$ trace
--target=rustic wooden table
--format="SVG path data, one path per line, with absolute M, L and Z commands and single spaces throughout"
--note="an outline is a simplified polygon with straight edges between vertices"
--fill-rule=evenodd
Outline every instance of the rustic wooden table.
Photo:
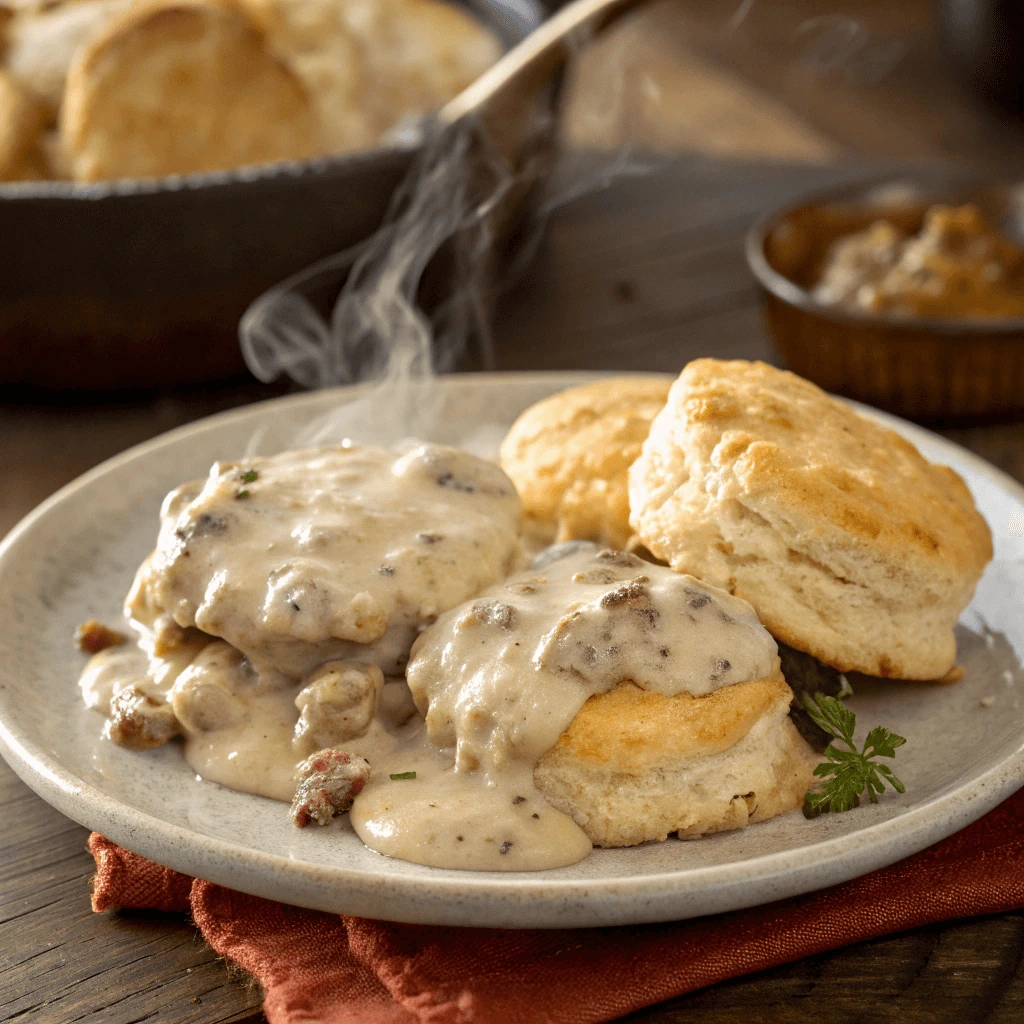
M 579 118 L 574 128 L 578 142 L 625 135 L 651 148 L 699 150 L 706 158 L 672 161 L 646 177 L 622 179 L 557 211 L 535 265 L 498 308 L 496 360 L 500 369 L 573 368 L 677 370 L 690 358 L 704 354 L 773 359 L 759 321 L 756 293 L 742 256 L 742 233 L 758 213 L 801 192 L 860 173 L 840 159 L 850 148 L 837 123 L 852 131 L 857 154 L 914 161 L 970 151 L 988 164 L 1018 157 L 1024 148 L 1013 131 L 978 114 L 935 67 L 925 35 L 903 32 L 891 5 L 857 2 L 868 37 L 823 71 L 808 58 L 789 76 L 754 46 L 759 37 L 795 45 L 779 24 L 803 25 L 808 5 L 794 0 L 765 7 L 707 2 L 664 11 L 625 31 L 625 39 L 646 40 L 650 82 L 629 100 L 635 117 L 614 110 L 597 126 Z M 206 1024 L 261 1019 L 259 993 L 229 973 L 183 919 L 174 915 L 90 912 L 87 887 L 93 864 L 85 848 L 86 830 L 49 808 L 0 763 L 0 1020 L 61 1024 L 90 1020 L 113 1024 Z M 930 927 L 859 945 L 723 984 L 637 1013 L 629 1020 L 649 1022 L 834 1022 L 1012 1022 L 1024 1019 L 1024 914 L 1015 913 Z M 0 534 L 61 484 L 125 447 L 192 419 L 265 396 L 272 390 L 247 383 L 111 402 L 27 402 L 9 394 L 0 409 L 3 457 Z M 994 424 L 942 430 L 1024 482 L 1024 424 Z M 888 93 L 862 80 L 897 56 Z M 928 93 L 945 103 L 948 124 L 921 97 Z M 808 93 L 798 76 L 814 73 L 819 87 Z M 686 95 L 694 105 L 672 109 L 672 98 Z M 921 3 L 901 7 L 921 23 Z M 736 23 L 722 36 L 723 18 Z

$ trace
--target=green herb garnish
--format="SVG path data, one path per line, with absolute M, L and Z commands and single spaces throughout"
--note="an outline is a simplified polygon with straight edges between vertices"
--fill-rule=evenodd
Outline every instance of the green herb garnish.
M 804 799 L 804 815 L 813 818 L 824 812 L 845 812 L 858 804 L 860 794 L 867 790 L 870 801 L 876 803 L 887 782 L 898 793 L 905 793 L 905 787 L 888 765 L 875 762 L 876 757 L 894 757 L 896 749 L 907 741 L 884 727 L 876 727 L 868 734 L 862 750 L 858 750 L 854 741 L 856 715 L 838 699 L 817 692 L 813 699 L 804 694 L 803 703 L 809 715 L 818 727 L 848 746 L 850 750 L 842 750 L 830 743 L 824 753 L 827 760 L 814 768 L 814 775 L 825 780 L 819 790 L 808 791 Z
M 250 493 L 247 489 L 241 489 L 236 494 L 236 499 L 245 499 L 249 497 Z
M 254 482 L 258 479 L 258 470 L 250 469 L 241 474 L 240 480 L 246 484 Z
M 410 772 L 393 773 L 389 776 L 391 780 L 402 780 L 415 779 L 418 774 L 414 771 L 408 771 Z

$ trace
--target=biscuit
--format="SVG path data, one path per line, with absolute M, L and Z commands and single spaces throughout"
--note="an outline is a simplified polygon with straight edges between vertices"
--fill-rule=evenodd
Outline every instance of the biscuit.
M 624 549 L 630 537 L 627 471 L 637 457 L 653 420 L 668 398 L 669 382 L 660 379 L 623 377 L 604 380 L 561 392 L 530 407 L 515 422 L 501 446 L 501 465 L 516 485 L 524 507 L 524 528 L 541 540 L 558 542 L 574 539 L 587 539 Z
M 910 443 L 797 376 L 761 363 L 700 359 L 684 368 L 630 473 L 631 524 L 645 545 L 678 571 L 688 573 L 749 600 L 768 629 L 781 641 L 839 670 L 908 680 L 942 677 L 955 663 L 954 627 L 992 553 L 990 532 L 962 479 L 949 467 L 928 463 Z
M 351 0 L 349 17 L 357 37 L 366 48 L 373 88 L 368 97 L 368 113 L 381 134 L 405 118 L 438 109 L 473 82 L 501 56 L 501 47 L 493 33 L 455 4 L 434 0 Z
M 140 633 L 152 635 L 151 644 L 180 642 L 181 631 L 194 628 L 227 641 L 249 658 L 256 669 L 300 679 L 328 661 L 373 661 L 391 675 L 400 673 L 419 627 L 506 576 L 517 549 L 519 502 L 511 483 L 495 464 L 455 449 L 425 443 L 405 453 L 347 442 L 339 446 L 215 464 L 207 478 L 177 487 L 163 502 L 158 547 L 139 569 L 125 609 Z
M 467 86 L 500 57 L 501 49 L 493 34 L 457 6 L 435 0 L 348 0 L 244 0 L 245 6 L 261 24 L 276 51 L 302 79 L 316 100 L 324 136 L 333 151 L 341 152 L 375 145 L 383 133 L 407 116 L 437 109 Z
M 376 143 L 379 132 L 366 110 L 372 91 L 367 58 L 373 41 L 360 41 L 351 23 L 351 5 L 332 0 L 244 0 L 245 8 L 261 26 L 272 49 L 304 83 L 316 105 L 324 144 L 330 151 L 339 153 L 372 146 Z
M 55 124 L 69 68 L 83 45 L 132 4 L 132 0 L 81 0 L 81 2 L 59 4 L 51 9 L 21 11 L 13 18 L 8 30 L 5 57 L 5 67 L 45 110 L 50 124 Z
M 0 181 L 12 181 L 45 178 L 45 162 L 42 149 L 42 140 L 46 115 L 12 77 L 0 70 Z
M 553 748 L 544 755 L 534 771 L 535 784 L 553 806 L 571 816 L 596 846 L 616 847 L 666 839 L 671 832 L 689 839 L 762 821 L 797 807 L 813 781 L 813 769 L 818 760 L 787 717 L 792 693 L 780 676 L 733 684 L 699 697 L 684 693 L 669 697 L 625 682 L 609 692 L 589 699 Z
M 323 151 L 315 105 L 297 76 L 269 50 L 264 34 L 241 9 L 230 4 L 192 0 L 158 0 L 133 7 L 84 45 L 68 74 L 61 115 L 62 129 L 76 180 L 94 180 L 121 177 L 147 177 L 223 169 L 312 156 Z

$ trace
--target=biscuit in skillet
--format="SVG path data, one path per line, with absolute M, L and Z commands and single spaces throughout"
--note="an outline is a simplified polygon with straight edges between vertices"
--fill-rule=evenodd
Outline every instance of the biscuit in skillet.
M 45 115 L 42 109 L 13 78 L 0 70 L 0 181 L 11 181 L 37 179 L 46 176 L 42 143 L 45 121 Z
M 596 846 L 616 847 L 663 840 L 673 832 L 686 839 L 741 827 L 776 816 L 800 805 L 813 780 L 813 769 L 818 760 L 788 717 L 792 693 L 780 674 L 773 677 L 733 684 L 696 698 L 687 693 L 669 697 L 625 682 L 607 693 L 589 699 L 553 748 L 542 757 L 534 772 L 534 783 L 554 807 L 572 816 Z
M 243 6 L 261 27 L 272 50 L 301 80 L 315 103 L 325 145 L 330 151 L 339 153 L 374 146 L 378 133 L 366 109 L 373 91 L 373 84 L 369 77 L 368 62 L 371 42 L 358 39 L 352 25 L 352 5 L 334 0 L 243 0 Z
M 43 9 L 27 9 L 18 12 L 9 24 L 4 59 L 6 69 L 45 110 L 49 124 L 55 123 L 63 94 L 68 70 L 83 45 L 115 17 L 130 7 L 133 0 L 81 0 L 73 3 L 62 3 Z
M 517 420 L 502 443 L 500 464 L 513 481 L 523 502 L 524 528 L 540 540 L 556 542 L 577 539 L 591 540 L 624 549 L 630 538 L 627 472 L 648 433 L 651 422 L 665 404 L 670 383 L 660 379 L 616 377 L 563 391 L 531 406 Z
M 645 545 L 670 565 L 747 599 L 775 638 L 839 670 L 906 679 L 937 679 L 953 668 L 956 652 L 953 628 L 992 553 L 990 532 L 962 479 L 949 467 L 928 463 L 910 443 L 797 376 L 761 363 L 700 359 L 685 367 L 630 473 L 631 524 Z
M 62 130 L 75 177 L 80 180 L 155 176 L 223 169 L 312 156 L 323 151 L 315 107 L 306 89 L 292 71 L 272 54 L 256 23 L 235 5 L 199 0 L 158 0 L 134 6 L 96 35 L 82 48 L 69 72 L 61 114 Z
M 502 47 L 493 33 L 457 4 L 438 0 L 349 0 L 352 20 L 361 19 L 362 29 L 356 32 L 366 51 L 373 87 L 368 96 L 367 114 L 375 121 L 378 132 L 383 133 L 404 118 L 438 109 L 463 90 L 499 59 Z

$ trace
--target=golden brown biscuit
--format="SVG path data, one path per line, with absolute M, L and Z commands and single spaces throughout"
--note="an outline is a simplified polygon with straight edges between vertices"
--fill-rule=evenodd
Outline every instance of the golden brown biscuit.
M 623 549 L 630 538 L 627 471 L 637 457 L 655 416 L 664 407 L 670 383 L 656 378 L 610 378 L 561 392 L 528 408 L 513 425 L 501 447 L 501 465 L 515 484 L 523 503 L 525 528 L 545 541 L 586 539 Z
M 262 26 L 273 47 L 305 83 L 316 102 L 324 133 L 331 150 L 339 152 L 376 145 L 381 135 L 407 115 L 423 113 L 439 108 L 474 80 L 500 56 L 500 47 L 492 33 L 455 5 L 434 0 L 250 0 L 242 0 Z
M 360 40 L 352 25 L 350 5 L 333 0 L 244 0 L 244 6 L 260 25 L 272 49 L 301 79 L 316 104 L 325 146 L 332 152 L 342 152 L 373 146 L 379 133 L 367 111 L 372 85 L 369 77 L 368 56 L 373 41 Z
M 456 5 L 438 0 L 349 0 L 349 17 L 357 38 L 365 45 L 373 88 L 368 94 L 368 112 L 381 134 L 406 117 L 438 109 L 473 82 L 501 56 L 501 47 L 493 33 Z
M 685 839 L 740 827 L 781 814 L 799 805 L 813 781 L 813 769 L 818 760 L 787 717 L 792 693 L 780 676 L 734 684 L 696 698 L 687 693 L 670 697 L 625 683 L 604 694 L 590 698 L 552 749 L 544 755 L 534 772 L 535 784 L 555 807 L 573 817 L 595 845 L 609 847 L 663 840 L 674 831 Z
M 0 71 L 0 181 L 13 181 L 45 178 L 45 163 L 41 146 L 45 122 L 45 114 L 16 81 L 4 72 Z
M 263 34 L 241 9 L 230 4 L 193 0 L 158 0 L 133 7 L 85 44 L 69 73 L 61 116 L 64 137 L 77 180 L 93 180 L 117 177 L 146 177 L 222 169 L 312 156 L 322 151 L 315 106 L 305 88 L 291 70 L 270 52 Z
M 129 8 L 134 0 L 82 0 L 74 3 L 64 3 L 41 10 L 30 9 L 21 11 L 12 20 L 8 28 L 5 67 L 45 110 L 50 124 L 55 123 L 63 94 L 68 70 L 84 44 L 118 15 Z
M 910 679 L 940 678 L 953 666 L 956 651 L 953 628 L 992 553 L 990 532 L 962 479 L 950 468 L 928 463 L 910 443 L 797 376 L 760 363 L 700 359 L 685 367 L 630 473 L 631 523 L 644 544 L 678 571 L 687 572 L 747 599 L 775 637 L 839 670 Z

